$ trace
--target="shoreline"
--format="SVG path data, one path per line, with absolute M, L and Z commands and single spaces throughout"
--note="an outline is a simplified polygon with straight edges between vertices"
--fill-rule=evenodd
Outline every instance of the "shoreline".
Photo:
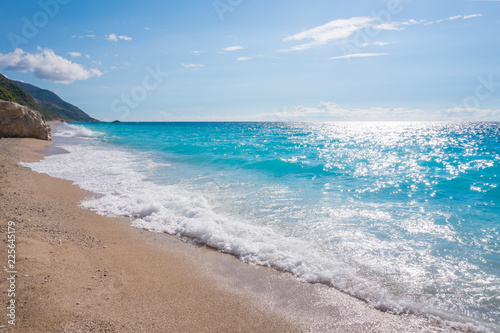
M 16 328 L 31 332 L 93 330 L 124 332 L 146 331 L 151 332 L 219 332 L 223 331 L 266 332 L 332 331 L 343 332 L 362 331 L 385 332 L 399 331 L 414 332 L 439 328 L 423 318 L 409 315 L 395 315 L 370 308 L 366 303 L 323 285 L 314 285 L 298 281 L 295 277 L 269 268 L 245 264 L 232 256 L 186 242 L 165 234 L 158 234 L 131 227 L 129 219 L 104 217 L 81 207 L 80 202 L 91 194 L 68 181 L 37 173 L 18 165 L 19 161 L 30 162 L 43 158 L 42 151 L 52 143 L 29 139 L 1 139 L 0 145 L 3 158 L 0 164 L 1 208 L 0 218 L 5 243 L 7 222 L 13 220 L 18 227 L 17 241 L 19 261 Z M 8 258 L 4 247 L 1 258 Z
M 1 139 L 0 144 L 2 155 L 2 203 L 1 221 L 3 238 L 7 239 L 5 230 L 8 221 L 13 221 L 16 226 L 17 279 L 16 284 L 16 326 L 7 328 L 27 332 L 70 332 L 79 331 L 134 332 L 256 331 L 261 333 L 270 330 L 279 332 L 300 331 L 276 316 L 254 309 L 244 297 L 236 297 L 220 288 L 209 276 L 200 275 L 188 256 L 172 247 L 169 251 L 158 242 L 152 241 L 145 231 L 133 228 L 121 218 L 112 218 L 100 216 L 78 206 L 88 193 L 67 181 L 36 173 L 17 164 L 21 160 L 25 162 L 34 161 L 43 157 L 38 151 L 48 146 L 47 142 L 28 139 Z M 7 256 L 5 246 L 1 252 L 6 262 Z M 6 279 L 2 279 L 2 286 L 4 291 Z M 9 325 L 3 319 L 0 325 Z M 5 293 L 2 298 L 7 301 Z M 6 318 L 4 313 L 0 318 Z

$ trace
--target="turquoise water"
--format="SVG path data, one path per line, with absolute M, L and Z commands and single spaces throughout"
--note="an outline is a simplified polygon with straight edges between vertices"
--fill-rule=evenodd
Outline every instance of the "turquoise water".
M 82 204 L 102 214 L 134 216 L 137 227 L 189 237 L 234 255 L 246 262 L 269 266 L 292 273 L 304 281 L 326 284 L 364 300 L 380 310 L 434 317 L 461 328 L 473 327 L 481 331 L 500 331 L 500 123 L 351 123 L 107 123 L 63 125 L 54 133 L 55 143 L 70 153 L 53 155 L 38 163 L 28 164 L 35 170 L 75 181 L 80 186 L 96 193 L 96 197 Z

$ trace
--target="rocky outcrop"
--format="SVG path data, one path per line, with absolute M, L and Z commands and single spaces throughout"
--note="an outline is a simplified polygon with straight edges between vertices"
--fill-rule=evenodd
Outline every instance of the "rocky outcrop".
M 46 140 L 51 140 L 51 128 L 43 119 L 40 113 L 25 106 L 12 102 L 8 102 L 0 99 L 0 137 L 28 137 Z

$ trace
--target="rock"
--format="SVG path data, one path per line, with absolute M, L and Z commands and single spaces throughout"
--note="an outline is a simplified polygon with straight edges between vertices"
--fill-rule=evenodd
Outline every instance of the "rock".
M 0 99 L 0 137 L 28 137 L 46 140 L 51 140 L 51 128 L 43 119 L 40 113 L 27 107 L 13 102 L 8 102 Z

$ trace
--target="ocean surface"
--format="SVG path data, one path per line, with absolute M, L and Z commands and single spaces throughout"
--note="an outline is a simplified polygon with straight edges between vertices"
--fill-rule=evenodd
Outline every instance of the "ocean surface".
M 62 124 L 53 134 L 55 144 L 69 153 L 50 155 L 40 162 L 25 164 L 36 171 L 72 181 L 95 194 L 94 198 L 83 202 L 83 206 L 106 215 L 134 217 L 134 226 L 157 232 L 179 235 L 234 255 L 244 262 L 272 267 L 294 274 L 297 278 L 308 282 L 325 284 L 356 297 L 381 310 L 429 317 L 463 329 L 500 333 L 500 123 L 466 123 L 390 122 L 384 123 L 362 122 L 326 123 L 120 123 Z

